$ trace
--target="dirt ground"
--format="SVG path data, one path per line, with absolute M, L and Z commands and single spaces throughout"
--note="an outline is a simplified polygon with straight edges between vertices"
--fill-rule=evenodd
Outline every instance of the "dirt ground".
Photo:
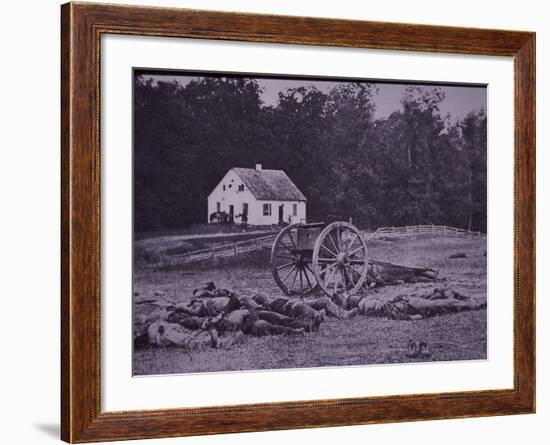
M 396 363 L 419 361 L 437 361 L 487 359 L 487 311 L 483 309 L 408 321 L 359 316 L 348 320 L 329 318 L 322 324 L 319 332 L 293 336 L 282 336 L 257 338 L 245 336 L 235 345 L 217 350 L 205 347 L 190 354 L 178 348 L 148 348 L 134 352 L 134 374 L 139 375 L 256 369 L 270 369 Z M 377 240 L 369 243 L 369 258 L 412 266 L 426 266 L 440 271 L 437 284 L 405 284 L 368 290 L 378 297 L 412 293 L 425 286 L 449 287 L 465 295 L 486 296 L 486 241 L 484 237 L 462 238 L 421 236 L 412 238 Z M 274 296 L 284 296 L 273 280 L 268 264 L 270 254 L 266 251 L 216 264 L 207 264 L 186 269 L 136 273 L 134 283 L 135 301 L 154 298 L 156 293 L 165 293 L 163 298 L 174 301 L 183 301 L 191 297 L 193 289 L 208 281 L 214 281 L 217 287 L 229 289 L 240 294 L 252 296 L 259 292 Z M 420 358 L 407 356 L 407 344 L 409 340 L 426 342 L 430 354 Z M 465 253 L 467 258 L 450 259 L 449 255 Z

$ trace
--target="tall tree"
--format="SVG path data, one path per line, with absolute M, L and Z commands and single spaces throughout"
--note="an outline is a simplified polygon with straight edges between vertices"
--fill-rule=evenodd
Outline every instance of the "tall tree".
M 248 167 L 261 162 L 268 168 L 284 169 L 308 199 L 308 220 L 321 221 L 332 215 L 341 219 L 352 218 L 360 227 L 371 228 L 388 225 L 445 224 L 486 231 L 486 117 L 484 112 L 471 113 L 462 121 L 451 123 L 449 117 L 441 117 L 440 106 L 445 97 L 441 88 L 417 85 L 405 87 L 399 110 L 384 118 L 375 118 L 376 86 L 362 82 L 341 83 L 328 91 L 310 87 L 293 88 L 280 92 L 277 104 L 268 106 L 261 102 L 262 90 L 255 79 L 210 76 L 194 78 L 184 86 L 176 82 L 155 82 L 136 76 L 134 92 L 134 185 L 135 229 L 139 231 L 178 228 L 205 221 L 207 196 L 227 171 L 234 166 Z
M 486 171 L 487 163 L 487 119 L 484 111 L 472 112 L 468 114 L 461 124 L 463 139 L 463 145 L 467 160 L 468 209 L 468 217 L 467 226 L 469 230 L 486 230 L 486 219 L 487 197 L 486 189 L 487 183 Z
M 271 134 L 267 129 L 260 97 L 260 88 L 255 80 L 236 78 L 217 78 L 209 77 L 194 79 L 183 88 L 178 82 L 159 82 L 155 84 L 137 77 L 135 87 L 134 132 L 135 221 L 137 230 L 161 229 L 183 227 L 194 222 L 203 222 L 206 217 L 205 206 L 206 198 L 212 189 L 229 168 L 261 158 L 261 153 L 272 147 Z

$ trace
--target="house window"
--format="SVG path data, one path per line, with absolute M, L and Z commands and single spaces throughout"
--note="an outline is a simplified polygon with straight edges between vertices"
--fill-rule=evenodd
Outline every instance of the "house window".
M 216 211 L 219 212 L 221 211 L 221 204 L 220 202 L 216 202 Z
M 224 184 L 223 186 L 223 191 L 227 190 L 226 189 L 226 187 Z
M 239 185 L 238 189 L 239 193 L 240 191 L 244 191 L 244 189 L 245 189 L 243 184 L 242 184 L 240 185 Z
M 271 204 L 267 203 L 266 203 L 264 204 L 263 205 L 263 216 L 271 216 L 272 212 Z
M 293 208 L 292 206 L 293 211 L 292 209 L 293 216 L 297 216 L 297 211 L 298 205 L 297 203 L 293 203 Z

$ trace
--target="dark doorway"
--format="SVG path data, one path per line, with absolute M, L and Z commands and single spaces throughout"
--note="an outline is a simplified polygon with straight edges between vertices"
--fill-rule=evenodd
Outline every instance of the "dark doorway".
M 283 214 L 284 216 L 284 204 L 280 204 L 282 205 L 279 205 L 279 209 L 278 220 L 279 224 L 283 224 L 284 223 L 284 219 Z
M 241 218 L 243 224 L 247 224 L 248 220 L 248 203 L 243 203 L 242 217 Z
M 229 223 L 233 223 L 234 221 L 234 205 L 229 205 Z

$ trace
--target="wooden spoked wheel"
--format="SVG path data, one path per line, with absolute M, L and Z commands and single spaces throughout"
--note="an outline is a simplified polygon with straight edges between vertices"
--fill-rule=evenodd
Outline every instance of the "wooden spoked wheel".
M 298 250 L 298 229 L 299 224 L 291 224 L 283 229 L 276 238 L 272 247 L 270 265 L 273 276 L 277 284 L 286 295 L 299 295 L 301 296 L 312 293 L 317 287 L 317 283 L 311 262 L 312 250 Z
M 328 295 L 334 295 L 341 292 L 355 293 L 361 288 L 367 275 L 368 267 L 367 246 L 359 230 L 351 224 L 344 222 L 335 222 L 328 225 L 320 234 L 315 244 L 312 258 L 313 268 L 317 282 L 323 291 Z

